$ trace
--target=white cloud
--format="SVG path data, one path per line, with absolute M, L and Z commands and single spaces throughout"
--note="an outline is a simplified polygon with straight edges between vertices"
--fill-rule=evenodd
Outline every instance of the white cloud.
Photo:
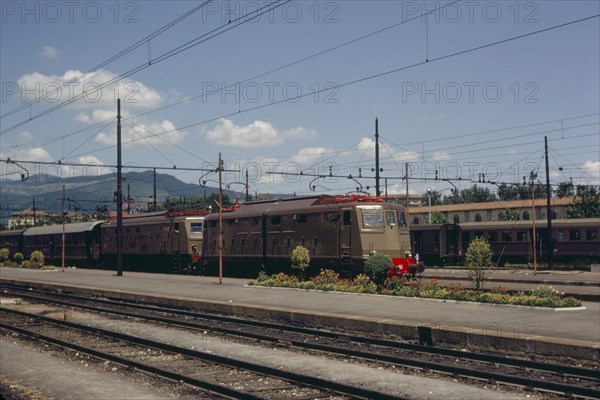
M 280 145 L 287 140 L 309 140 L 316 137 L 316 132 L 302 127 L 298 127 L 283 131 L 276 129 L 271 123 L 257 120 L 250 124 L 245 126 L 239 126 L 227 119 L 219 119 L 217 126 L 210 130 L 203 132 L 204 139 L 209 142 L 221 145 L 244 148 L 273 147 Z
M 43 50 L 39 53 L 40 57 L 48 59 L 57 59 L 59 54 L 57 50 L 53 47 L 51 46 L 43 46 Z
M 600 185 L 600 161 L 586 161 L 581 167 L 590 179 L 585 179 L 591 184 L 596 185 Z
M 101 122 L 106 120 L 110 118 L 114 118 L 116 123 L 116 110 L 107 110 L 97 109 L 88 114 L 84 112 L 80 112 L 75 118 L 76 121 L 81 122 L 87 124 Z
M 420 156 L 417 152 L 413 151 L 406 151 L 404 152 L 396 153 L 393 157 L 396 162 L 412 162 L 420 160 Z
M 122 144 L 129 146 L 162 146 L 179 143 L 187 134 L 186 132 L 177 130 L 173 123 L 167 119 L 162 121 L 151 121 L 139 122 L 132 126 L 125 125 L 122 130 Z M 117 145 L 116 130 L 114 127 L 110 133 L 101 132 L 95 137 L 96 142 L 106 145 Z
M 55 105 L 78 98 L 78 100 L 68 105 L 69 108 L 94 110 L 98 109 L 111 110 L 116 113 L 116 99 L 121 98 L 122 108 L 135 109 L 143 109 L 154 108 L 163 104 L 164 100 L 162 94 L 138 81 L 134 81 L 127 78 L 102 88 L 100 86 L 115 79 L 117 75 L 107 70 L 102 69 L 91 73 L 82 78 L 83 72 L 76 70 L 68 70 L 62 76 L 56 75 L 47 75 L 36 72 L 24 75 L 18 79 L 18 83 L 24 95 L 26 101 L 39 100 L 43 98 L 50 104 Z
M 26 151 L 19 154 L 19 158 L 25 160 L 33 160 L 37 161 L 46 162 L 52 161 L 51 155 L 42 147 L 37 147 Z
M 301 164 L 306 164 L 311 163 L 321 158 L 323 154 L 333 152 L 333 150 L 322 147 L 307 147 L 309 148 L 304 148 L 298 151 L 296 155 L 291 158 L 291 161 Z
M 438 161 L 442 161 L 451 159 L 451 157 L 449 153 L 445 152 L 441 152 L 437 151 L 432 155 L 432 159 Z
M 372 139 L 364 137 L 365 138 L 362 138 L 358 144 L 358 149 L 362 151 L 370 149 L 374 149 L 375 145 L 375 143 Z
M 27 131 L 23 131 L 18 134 L 18 136 L 19 138 L 22 143 L 29 143 L 33 141 L 33 135 L 31 132 Z

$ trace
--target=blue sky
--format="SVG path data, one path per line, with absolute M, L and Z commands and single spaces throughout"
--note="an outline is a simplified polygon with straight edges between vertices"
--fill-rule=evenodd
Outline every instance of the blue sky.
M 255 21 L 246 16 L 269 3 L 227 0 L 203 3 L 194 1 L 1 2 L 0 49 L 0 79 L 2 84 L 0 154 L 2 159 L 105 165 L 116 165 L 116 96 L 122 99 L 123 164 L 162 167 L 186 182 L 197 182 L 204 173 L 183 168 L 213 168 L 220 152 L 228 169 L 242 172 L 225 174 L 226 184 L 242 180 L 248 168 L 252 192 L 311 194 L 315 192 L 341 194 L 360 189 L 374 193 L 374 145 L 375 117 L 379 118 L 381 177 L 388 177 L 388 193 L 404 192 L 404 163 L 410 163 L 410 192 L 423 193 L 428 186 L 443 191 L 453 187 L 447 182 L 421 179 L 451 179 L 458 188 L 470 187 L 482 173 L 497 182 L 518 182 L 534 168 L 542 178 L 545 173 L 543 159 L 544 135 L 549 139 L 551 183 L 572 179 L 577 183 L 600 185 L 600 1 L 465 1 L 461 2 L 383 1 L 282 1 Z M 111 168 L 64 167 L 24 164 L 32 172 L 68 176 L 115 171 Z M 328 174 L 331 166 L 334 175 L 356 177 L 352 179 L 285 175 L 280 173 Z M 2 180 L 17 178 L 14 166 L 2 163 Z M 160 57 L 201 37 L 206 40 L 164 59 Z M 154 33 L 159 33 L 111 62 L 104 62 Z M 198 6 L 197 10 L 165 31 L 157 31 Z M 538 33 L 533 33 L 593 16 L 597 17 Z M 108 82 L 136 69 L 140 70 L 105 86 Z M 217 174 L 208 174 L 202 179 L 215 180 Z

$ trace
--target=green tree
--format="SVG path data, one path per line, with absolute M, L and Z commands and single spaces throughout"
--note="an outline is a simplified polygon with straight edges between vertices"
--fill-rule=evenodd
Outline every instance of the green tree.
M 497 216 L 500 221 L 515 221 L 520 220 L 520 217 L 519 212 L 514 209 L 511 209 L 507 208 Z
M 6 261 L 8 260 L 10 255 L 9 253 L 9 249 L 7 248 L 1 248 L 0 251 L 0 261 Z
M 498 186 L 497 195 L 499 200 L 504 201 L 508 201 L 517 200 L 520 198 L 519 191 L 519 185 L 510 185 L 503 183 Z
M 308 249 L 302 245 L 298 245 L 293 249 L 291 258 L 292 268 L 299 270 L 301 275 L 301 279 L 304 280 L 305 276 L 305 271 L 308 267 L 310 263 L 310 253 Z
M 461 191 L 461 196 L 464 203 L 476 203 L 491 202 L 496 201 L 496 196 L 493 192 L 492 194 L 488 188 L 481 187 L 474 185 L 470 188 L 468 188 Z
M 423 193 L 422 195 L 422 199 L 429 205 L 429 200 L 431 200 L 431 206 L 441 205 L 443 203 L 442 201 L 442 197 L 441 193 L 435 190 L 431 190 L 431 191 Z
M 33 251 L 30 256 L 30 260 L 34 263 L 39 264 L 37 265 L 43 266 L 44 264 L 44 255 L 42 251 L 36 250 L 37 251 Z
M 558 198 L 572 197 L 575 193 L 575 189 L 573 184 L 571 180 L 567 182 L 563 182 L 559 183 L 559 185 L 557 189 L 556 194 Z
M 425 219 L 425 223 L 428 224 L 444 224 L 448 222 L 446 217 L 442 212 L 436 211 L 432 211 L 431 214 L 431 221 L 429 221 L 429 214 Z
M 467 250 L 465 264 L 468 270 L 468 276 L 477 290 L 482 289 L 485 275 L 489 268 L 493 265 L 492 260 L 493 252 L 488 242 L 482 238 L 478 237 L 472 240 Z
M 597 188 L 593 186 L 588 186 L 578 185 L 575 198 L 574 197 L 573 203 L 566 208 L 565 213 L 566 217 L 571 219 L 584 218 L 595 218 L 600 217 L 600 194 Z
M 463 203 L 463 200 L 461 196 L 459 191 L 453 189 L 451 193 L 451 195 L 445 195 L 443 198 L 443 204 L 447 205 L 448 204 L 459 204 Z

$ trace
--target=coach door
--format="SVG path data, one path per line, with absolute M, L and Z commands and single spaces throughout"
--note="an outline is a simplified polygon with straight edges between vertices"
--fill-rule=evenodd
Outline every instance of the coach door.
M 341 219 L 339 227 L 339 258 L 341 264 L 350 264 L 352 251 L 351 247 L 352 239 L 352 218 L 353 208 L 343 208 L 340 210 L 341 214 Z

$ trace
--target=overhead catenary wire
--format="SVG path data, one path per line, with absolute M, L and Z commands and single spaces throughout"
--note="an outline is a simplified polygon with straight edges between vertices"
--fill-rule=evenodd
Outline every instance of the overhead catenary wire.
M 85 72 L 77 77 L 69 80 L 69 85 L 73 82 L 79 82 L 92 73 L 97 71 L 113 62 L 155 38 L 191 15 L 205 7 L 205 6 L 213 0 L 207 0 L 162 27 L 134 43 L 123 50 Z M 0 119 L 4 118 L 27 108 L 33 104 L 40 102 L 56 94 L 57 88 L 52 91 L 46 93 L 32 101 L 26 102 L 20 106 L 12 110 L 0 115 Z M 65 87 L 67 82 L 65 82 L 61 87 Z
M 179 130 L 183 130 L 213 122 L 236 115 L 260 110 L 269 107 L 295 100 L 309 96 L 313 96 L 335 88 L 340 88 L 353 85 L 392 74 L 411 69 L 428 64 L 445 60 L 462 55 L 478 51 L 535 35 L 558 29 L 600 17 L 600 13 L 595 15 L 586 17 L 519 35 L 518 35 L 462 50 L 433 58 L 429 60 L 415 63 L 359 78 L 342 83 L 320 88 L 300 94 L 291 99 L 281 99 L 267 104 L 263 104 L 220 115 L 165 131 L 158 134 L 165 134 Z
M 293 0 L 275 0 L 275 1 L 247 14 L 241 16 L 230 23 L 224 24 L 177 47 L 155 58 L 152 63 L 144 63 L 137 66 L 120 75 L 101 84 L 96 85 L 93 89 L 93 94 L 132 75 L 160 62 L 168 59 L 180 53 L 225 33 L 235 28 L 251 21 L 274 9 L 292 1 Z M 4 135 L 28 123 L 51 113 L 85 97 L 88 94 L 82 93 L 41 112 L 31 116 L 27 119 L 13 125 L 0 132 L 0 136 Z

